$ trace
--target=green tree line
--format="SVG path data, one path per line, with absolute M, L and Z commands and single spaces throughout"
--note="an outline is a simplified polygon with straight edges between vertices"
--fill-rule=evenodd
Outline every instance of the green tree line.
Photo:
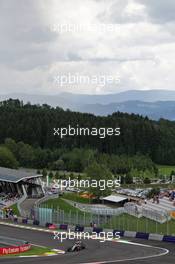
M 31 165 L 35 164 L 39 167 L 43 167 L 45 163 L 47 163 L 59 160 L 59 157 L 63 154 L 65 163 L 71 167 L 68 155 L 75 155 L 71 153 L 66 153 L 62 150 L 85 149 L 90 149 L 104 154 L 120 156 L 124 155 L 129 156 L 139 155 L 148 156 L 154 163 L 171 165 L 175 164 L 175 123 L 167 120 L 152 121 L 145 117 L 137 115 L 117 112 L 107 117 L 101 117 L 90 114 L 86 114 L 77 112 L 65 111 L 59 107 L 53 108 L 47 105 L 36 105 L 24 104 L 20 101 L 11 99 L 0 103 L 0 142 L 2 145 L 7 138 L 12 138 L 18 145 L 20 152 L 14 153 L 22 165 L 26 166 L 26 159 Z M 107 128 L 110 127 L 115 128 L 120 126 L 121 132 L 121 136 L 108 136 L 102 139 L 95 136 L 70 136 L 62 138 L 55 137 L 53 133 L 53 128 L 67 127 L 69 123 L 72 126 L 86 127 L 90 128 L 94 127 L 98 128 L 103 127 Z M 87 164 L 93 157 L 85 152 L 85 160 L 82 162 Z M 83 168 L 85 165 L 80 161 L 79 166 Z M 58 161 L 60 166 L 62 161 Z M 74 162 L 72 157 L 72 162 Z

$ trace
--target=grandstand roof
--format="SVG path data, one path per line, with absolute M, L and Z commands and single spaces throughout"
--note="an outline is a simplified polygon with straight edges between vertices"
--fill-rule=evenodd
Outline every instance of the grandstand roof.
M 111 196 L 104 197 L 103 200 L 117 203 L 120 202 L 121 202 L 128 199 L 129 198 L 117 195 L 109 195 Z
M 34 178 L 42 176 L 43 175 L 37 175 L 36 173 L 34 176 L 32 172 L 28 172 L 21 170 L 10 169 L 8 168 L 0 167 L 0 181 L 10 182 L 14 183 L 18 183 L 18 182 L 23 180 L 26 179 Z

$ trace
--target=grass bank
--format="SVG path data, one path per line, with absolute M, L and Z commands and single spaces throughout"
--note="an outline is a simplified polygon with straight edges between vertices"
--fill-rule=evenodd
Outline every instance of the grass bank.
M 40 256 L 47 254 L 55 253 L 52 249 L 45 247 L 32 246 L 30 250 L 19 254 L 6 255 L 4 256 L 0 255 L 0 257 L 5 258 L 10 257 L 10 258 L 21 256 L 29 256 L 38 255 L 42 255 Z
M 41 208 L 43 206 L 48 208 L 64 210 L 64 212 L 69 213 L 71 211 L 73 213 L 78 213 L 76 212 L 82 213 L 80 212 L 82 211 L 77 208 L 73 206 L 72 206 L 60 198 L 56 198 L 54 199 L 50 199 L 47 201 L 41 204 Z

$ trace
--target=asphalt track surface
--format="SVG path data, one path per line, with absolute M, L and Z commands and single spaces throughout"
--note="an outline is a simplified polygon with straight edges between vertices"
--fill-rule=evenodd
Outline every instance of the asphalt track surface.
M 71 253 L 49 257 L 27 258 L 6 258 L 0 257 L 0 263 L 7 264 L 16 264 L 20 263 L 33 264 L 51 264 L 80 264 L 91 263 L 95 264 L 106 263 L 123 263 L 130 264 L 128 263 L 143 264 L 168 264 L 175 263 L 175 245 L 171 243 L 165 243 L 156 241 L 152 242 L 138 239 L 127 239 L 132 244 L 121 243 L 120 241 L 116 242 L 112 242 L 108 241 L 101 244 L 98 240 L 87 240 L 84 242 L 88 248 L 79 252 Z M 47 233 L 36 231 L 0 225 L 0 235 L 5 236 L 26 240 L 33 244 L 64 250 L 71 246 L 73 242 L 69 240 L 64 241 L 64 243 L 60 243 L 60 241 L 53 239 L 54 235 L 50 233 Z

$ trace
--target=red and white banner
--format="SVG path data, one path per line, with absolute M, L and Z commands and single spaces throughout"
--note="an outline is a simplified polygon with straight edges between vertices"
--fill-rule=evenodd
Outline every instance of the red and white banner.
M 31 246 L 30 244 L 26 244 L 26 245 L 19 246 L 7 247 L 0 248 L 0 255 L 16 254 L 17 254 L 28 251 L 31 247 Z

